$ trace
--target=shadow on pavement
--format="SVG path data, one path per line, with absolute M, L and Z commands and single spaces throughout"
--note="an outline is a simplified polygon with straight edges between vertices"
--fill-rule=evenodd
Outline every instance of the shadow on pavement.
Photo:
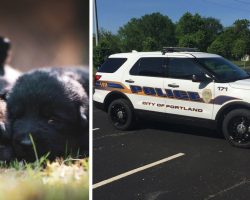
M 183 134 L 189 134 L 193 135 L 200 136 L 215 138 L 224 139 L 224 137 L 222 133 L 221 132 L 211 128 L 211 129 L 200 127 L 192 125 L 188 125 L 175 122 L 176 123 L 167 123 L 162 121 L 150 120 L 139 120 L 135 128 L 137 130 L 152 129 L 166 131 L 178 133 Z

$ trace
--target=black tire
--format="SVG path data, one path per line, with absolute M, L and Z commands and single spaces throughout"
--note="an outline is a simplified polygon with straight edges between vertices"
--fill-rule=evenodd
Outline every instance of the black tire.
M 225 137 L 231 145 L 241 148 L 250 148 L 250 110 L 244 109 L 237 109 L 228 113 L 225 117 L 222 124 L 222 130 Z
M 110 103 L 109 107 L 108 108 L 108 113 L 109 119 L 115 128 L 121 130 L 129 130 L 133 128 L 135 123 L 135 116 L 134 112 L 133 107 L 129 101 L 125 99 L 117 99 Z

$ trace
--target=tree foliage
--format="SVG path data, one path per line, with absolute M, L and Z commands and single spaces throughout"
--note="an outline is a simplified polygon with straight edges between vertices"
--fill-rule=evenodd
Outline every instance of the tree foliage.
M 120 41 L 118 37 L 110 32 L 109 31 L 101 30 L 99 34 L 100 41 L 98 45 L 99 46 L 94 46 L 93 51 L 94 58 L 93 63 L 94 67 L 96 68 L 100 66 L 108 57 L 108 56 L 112 54 L 121 52 L 120 45 Z
M 180 19 L 177 23 L 176 26 L 176 35 L 178 39 L 178 44 L 179 46 L 188 47 L 196 47 L 200 49 L 202 51 L 207 51 L 208 46 L 211 44 L 218 34 L 222 31 L 223 27 L 219 21 L 218 20 L 211 17 L 207 18 L 202 17 L 198 14 L 193 15 L 187 11 Z
M 176 44 L 175 33 L 175 27 L 172 21 L 168 17 L 163 15 L 159 13 L 154 13 L 149 15 L 145 15 L 138 19 L 134 18 L 129 21 L 129 22 L 119 29 L 118 34 L 119 39 L 120 38 L 121 42 L 121 46 L 123 51 L 130 51 L 134 49 L 138 51 L 157 50 L 162 49 L 163 46 L 172 46 Z
M 250 31 L 249 27 L 250 25 L 250 21 L 245 19 L 241 20 L 236 20 L 232 26 L 225 29 L 222 33 L 218 35 L 208 49 L 208 52 L 216 53 L 231 59 L 237 59 L 237 60 L 241 58 L 245 55 L 250 53 Z M 224 49 L 223 51 L 221 50 Z
M 250 54 L 250 21 L 246 19 L 239 19 L 234 22 L 232 26 L 225 28 L 222 25 L 219 20 L 211 17 L 203 17 L 198 14 L 193 14 L 186 12 L 175 25 L 168 16 L 158 13 L 154 13 L 142 16 L 141 18 L 133 18 L 127 23 L 119 29 L 117 34 L 113 34 L 109 31 L 101 30 L 99 34 L 100 36 L 100 41 L 98 45 L 94 47 L 94 66 L 98 68 L 110 54 L 122 52 L 128 52 L 132 50 L 143 51 L 159 51 L 165 46 L 197 47 L 200 51 L 215 53 L 230 59 L 236 59 L 238 60 L 247 54 Z

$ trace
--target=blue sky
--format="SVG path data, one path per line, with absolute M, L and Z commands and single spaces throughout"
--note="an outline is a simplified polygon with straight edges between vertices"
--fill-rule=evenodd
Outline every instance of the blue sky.
M 155 12 L 159 12 L 170 17 L 174 23 L 179 20 L 179 19 L 185 12 L 198 13 L 202 16 L 207 17 L 213 17 L 219 19 L 224 26 L 228 26 L 232 24 L 236 19 L 241 19 L 245 18 L 250 20 L 250 0 L 97 0 L 98 15 L 99 21 L 99 27 L 100 27 L 113 32 L 116 33 L 118 29 L 126 23 L 133 17 L 138 18 L 146 14 L 149 14 Z

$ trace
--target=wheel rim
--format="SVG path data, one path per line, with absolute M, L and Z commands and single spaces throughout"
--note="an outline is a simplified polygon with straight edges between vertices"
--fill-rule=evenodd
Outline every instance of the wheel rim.
M 122 104 L 114 104 L 113 106 L 112 104 L 110 115 L 113 122 L 115 126 L 122 126 L 126 124 L 127 122 L 128 117 L 126 109 Z
M 235 117 L 230 121 L 229 130 L 229 136 L 230 140 L 239 144 L 245 144 L 250 142 L 250 121 L 246 117 L 240 116 L 239 117 Z

